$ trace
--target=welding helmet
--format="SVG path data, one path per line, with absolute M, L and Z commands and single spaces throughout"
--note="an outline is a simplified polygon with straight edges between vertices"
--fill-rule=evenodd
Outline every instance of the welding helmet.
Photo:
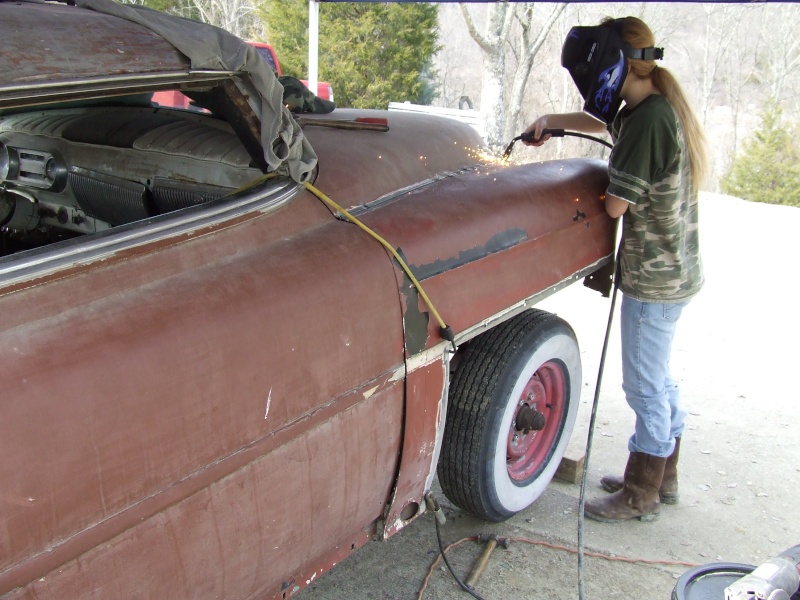
M 583 110 L 593 116 L 610 125 L 619 110 L 621 103 L 620 93 L 628 72 L 628 59 L 653 60 L 663 58 L 663 49 L 659 48 L 634 49 L 621 38 L 621 20 L 617 20 L 607 25 L 573 27 L 568 34 L 562 49 L 561 64 L 567 69 L 585 101 Z

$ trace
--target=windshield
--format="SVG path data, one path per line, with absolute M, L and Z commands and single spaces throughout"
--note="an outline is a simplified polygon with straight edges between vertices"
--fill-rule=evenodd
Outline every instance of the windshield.
M 256 47 L 258 52 L 266 61 L 270 66 L 273 72 L 277 73 L 277 66 L 275 62 L 274 57 L 272 53 L 269 48 L 260 47 Z

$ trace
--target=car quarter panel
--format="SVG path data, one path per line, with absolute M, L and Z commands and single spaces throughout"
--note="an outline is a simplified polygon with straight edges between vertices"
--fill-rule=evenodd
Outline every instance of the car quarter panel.
M 302 191 L 285 206 L 179 240 L 152 243 L 63 276 L 0 295 L 0 385 L 3 417 L 0 421 L 0 592 L 33 597 L 118 597 L 134 595 L 247 597 L 265 593 L 265 581 L 288 581 L 330 548 L 346 543 L 380 516 L 391 489 L 400 450 L 403 412 L 403 340 L 396 280 L 385 250 L 354 227 L 336 220 L 311 194 Z
M 402 202 L 392 202 L 359 215 L 362 220 L 399 248 L 445 322 L 450 326 L 461 344 L 483 330 L 479 325 L 493 326 L 561 286 L 566 285 L 612 259 L 614 240 L 614 223 L 606 213 L 600 200 L 607 184 L 605 170 L 599 162 L 567 161 L 515 167 L 485 167 L 436 181 L 404 196 Z M 442 342 L 440 326 L 405 275 L 398 271 L 398 281 L 403 294 L 403 316 L 407 354 L 410 365 L 407 380 L 406 440 L 398 480 L 383 534 L 387 537 L 406 525 L 415 505 L 421 504 L 436 468 L 446 408 L 448 349 Z M 442 383 L 437 397 L 432 391 L 416 399 L 410 390 L 433 388 L 437 372 Z
M 402 195 L 406 188 L 417 186 L 426 181 L 443 177 L 480 163 L 483 159 L 484 144 L 475 130 L 456 121 L 434 116 L 370 110 L 338 109 L 328 115 L 309 115 L 302 118 L 303 130 L 319 158 L 319 175 L 314 184 L 345 208 L 355 207 L 378 200 L 388 195 Z M 385 129 L 359 129 L 358 118 L 386 122 Z M 361 123 L 365 128 L 379 123 Z
M 519 165 L 493 161 L 485 152 L 482 140 L 473 129 L 449 118 L 393 112 L 343 110 L 329 116 L 308 118 L 304 130 L 320 158 L 320 174 L 314 185 L 377 232 L 405 258 L 446 322 L 457 334 L 534 295 L 582 275 L 612 259 L 616 224 L 605 212 L 603 201 L 607 182 L 607 164 L 600 160 L 574 159 Z M 416 292 L 400 270 L 396 270 L 405 299 L 406 339 L 410 356 L 441 340 L 436 321 L 425 316 L 429 308 L 417 304 Z M 385 119 L 386 131 L 363 131 L 332 127 L 339 122 L 354 128 L 360 118 Z M 358 176 L 354 176 L 353 165 L 358 165 Z
M 359 217 L 398 247 L 444 320 L 457 335 L 519 303 L 586 274 L 611 259 L 614 248 L 615 223 L 605 212 L 602 201 L 607 183 L 606 165 L 598 160 L 564 160 L 517 166 L 484 166 L 437 181 L 405 195 L 402 202 L 393 202 L 379 210 L 368 210 Z M 430 311 L 418 298 L 412 287 L 401 284 L 405 297 L 404 315 L 408 355 L 413 355 L 441 341 L 438 322 L 431 318 L 418 319 L 418 314 Z M 427 331 L 409 331 L 410 326 L 417 329 L 427 327 Z
M 572 160 L 513 166 L 489 161 L 474 130 L 450 119 L 404 115 L 386 112 L 387 131 L 357 131 L 308 125 L 305 130 L 320 155 L 321 173 L 316 185 L 355 214 L 401 254 L 460 343 L 532 305 L 541 298 L 612 261 L 615 223 L 605 212 L 602 200 L 607 184 L 606 166 L 602 161 Z M 429 487 L 437 464 L 446 408 L 449 357 L 436 321 L 407 276 L 398 268 L 396 272 L 401 291 L 408 370 L 404 447 L 396 485 L 381 535 L 388 538 L 424 511 L 423 495 Z M 351 186 L 352 173 L 345 161 L 353 160 L 365 175 Z M 342 113 L 354 125 L 363 113 Z M 384 169 L 387 159 L 393 168 Z

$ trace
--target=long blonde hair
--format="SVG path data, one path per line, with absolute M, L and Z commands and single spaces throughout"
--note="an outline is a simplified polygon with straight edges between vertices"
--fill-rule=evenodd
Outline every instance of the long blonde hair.
M 707 179 L 710 169 L 706 138 L 701 124 L 692 110 L 678 81 L 667 69 L 658 66 L 654 60 L 629 59 L 632 74 L 642 79 L 651 78 L 655 87 L 662 93 L 674 108 L 682 125 L 687 145 L 692 172 L 693 189 L 698 190 Z M 633 48 L 646 48 L 655 46 L 655 39 L 653 33 L 645 23 L 636 17 L 630 16 L 618 19 L 606 18 L 601 25 L 615 27 L 625 41 Z

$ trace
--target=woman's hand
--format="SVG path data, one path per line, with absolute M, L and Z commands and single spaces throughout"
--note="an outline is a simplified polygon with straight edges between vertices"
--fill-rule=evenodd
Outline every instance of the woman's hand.
M 550 138 L 551 134 L 543 134 L 544 130 L 549 129 L 553 130 L 560 129 L 580 132 L 588 134 L 607 133 L 607 128 L 603 122 L 583 112 L 575 112 L 571 113 L 556 113 L 543 115 L 539 117 L 526 129 L 525 134 L 532 135 L 533 141 L 522 140 L 527 146 L 540 146 Z
M 540 146 L 546 142 L 551 137 L 549 133 L 543 135 L 543 131 L 547 128 L 547 123 L 549 115 L 543 115 L 535 120 L 525 131 L 523 135 L 532 133 L 533 141 L 526 141 L 525 138 L 522 139 L 523 143 L 528 146 Z

